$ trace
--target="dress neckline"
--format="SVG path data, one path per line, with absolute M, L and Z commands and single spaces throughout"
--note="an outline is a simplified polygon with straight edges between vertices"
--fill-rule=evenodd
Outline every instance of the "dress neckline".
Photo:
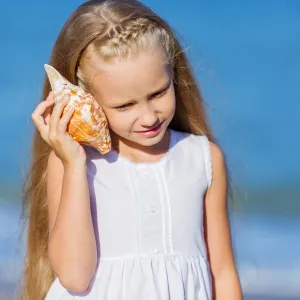
M 113 148 L 107 153 L 110 156 L 114 159 L 131 166 L 136 167 L 148 166 L 148 167 L 160 165 L 166 161 L 171 155 L 172 150 L 175 142 L 175 134 L 173 130 L 174 129 L 168 128 L 169 132 L 169 144 L 167 152 L 162 156 L 159 160 L 151 162 L 137 162 L 133 161 L 119 153 Z

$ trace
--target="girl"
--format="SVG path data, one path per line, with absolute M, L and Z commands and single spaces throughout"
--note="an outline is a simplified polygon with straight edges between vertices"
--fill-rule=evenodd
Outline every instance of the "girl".
M 82 4 L 71 16 L 64 26 L 55 44 L 50 62 L 65 78 L 90 92 L 103 108 L 108 120 L 112 142 L 112 150 L 104 155 L 89 147 L 78 144 L 65 131 L 72 114 L 71 110 L 61 118 L 63 109 L 68 101 L 68 97 L 55 106 L 48 79 L 45 80 L 42 100 L 31 115 L 37 129 L 34 136 L 32 165 L 26 186 L 25 205 L 30 215 L 22 299 L 31 300 L 87 299 L 110 300 L 196 300 L 221 299 L 236 300 L 241 299 L 241 289 L 233 257 L 226 205 L 227 189 L 226 165 L 220 148 L 214 143 L 206 118 L 201 95 L 182 48 L 168 24 L 142 3 L 132 0 L 94 0 Z

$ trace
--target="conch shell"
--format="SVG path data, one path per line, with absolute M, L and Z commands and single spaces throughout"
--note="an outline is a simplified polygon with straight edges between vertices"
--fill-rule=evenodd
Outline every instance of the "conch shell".
M 109 132 L 107 119 L 102 108 L 91 94 L 86 92 L 78 86 L 74 85 L 64 78 L 56 69 L 49 65 L 45 64 L 44 66 L 50 82 L 51 87 L 54 93 L 55 104 L 62 99 L 65 95 L 69 95 L 70 97 L 69 103 L 64 107 L 63 115 L 69 107 L 74 107 L 75 109 L 68 126 L 67 131 L 77 142 L 96 148 L 102 155 L 110 151 L 111 147 L 111 140 Z

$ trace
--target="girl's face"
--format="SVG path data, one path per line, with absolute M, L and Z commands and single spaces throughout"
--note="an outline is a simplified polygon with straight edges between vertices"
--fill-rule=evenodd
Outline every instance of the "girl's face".
M 118 59 L 110 63 L 103 62 L 98 58 L 91 57 L 87 60 L 86 71 L 92 73 L 91 91 L 94 96 L 102 107 L 107 117 L 111 131 L 113 142 L 115 138 L 121 143 L 137 147 L 140 146 L 153 146 L 161 141 L 164 136 L 165 132 L 173 117 L 175 112 L 175 95 L 172 77 L 168 67 L 165 63 L 164 51 L 159 50 L 148 51 L 142 50 L 137 54 L 126 59 Z M 142 132 L 155 128 L 159 125 L 159 129 L 147 134 Z

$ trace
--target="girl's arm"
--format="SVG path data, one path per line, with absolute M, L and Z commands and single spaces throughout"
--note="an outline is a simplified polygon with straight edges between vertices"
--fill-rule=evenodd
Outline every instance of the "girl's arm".
M 86 161 L 79 161 L 70 165 L 64 165 L 52 150 L 49 157 L 47 171 L 47 196 L 49 223 L 49 236 L 48 253 L 50 262 L 61 283 L 65 288 L 74 292 L 82 292 L 87 289 L 96 267 L 97 257 L 96 243 L 91 214 L 89 193 L 86 172 Z
M 242 300 L 242 293 L 239 279 L 234 260 L 231 241 L 229 221 L 227 211 L 227 189 L 226 172 L 223 155 L 219 147 L 210 141 L 210 146 L 212 165 L 212 183 L 206 193 L 204 201 L 204 223 L 205 235 L 208 252 L 208 257 L 211 269 L 213 282 L 213 300 Z

